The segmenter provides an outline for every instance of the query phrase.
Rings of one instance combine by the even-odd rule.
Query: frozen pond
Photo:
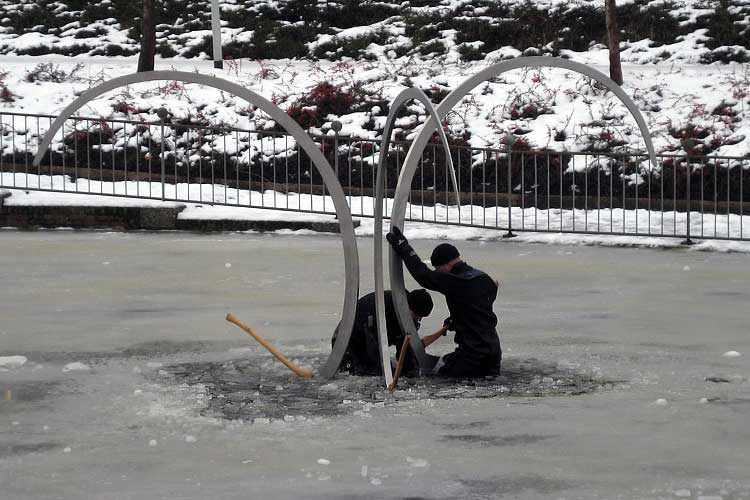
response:
[[[747,306],[750,302],[750,262],[747,255],[671,250],[551,246],[504,242],[460,242],[458,246],[466,260],[502,281],[498,303],[505,370],[504,379],[457,383],[404,379],[395,395],[386,394],[373,379],[343,376],[333,381],[296,379],[247,335],[223,319],[231,311],[303,365],[316,367],[327,355],[343,299],[342,245],[336,236],[222,235],[0,231],[0,499],[286,498],[571,498],[750,498],[750,382]],[[363,292],[372,289],[372,239],[359,239]],[[442,298],[435,296],[436,311],[423,322],[423,334],[436,330],[447,314]],[[426,258],[435,241],[417,240],[414,245]],[[440,341],[431,352],[448,352],[450,338]]]

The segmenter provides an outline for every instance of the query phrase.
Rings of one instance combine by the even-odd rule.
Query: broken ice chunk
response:
[[[65,365],[62,370],[63,372],[76,371],[86,371],[90,370],[90,368],[87,364],[79,362],[73,362]]]

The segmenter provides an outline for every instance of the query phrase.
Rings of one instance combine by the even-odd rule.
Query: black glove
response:
[[[409,246],[408,240],[405,237],[402,232],[398,227],[394,227],[390,232],[386,234],[386,238],[395,251],[400,255],[402,254],[403,250]]]
[[[455,329],[453,321],[451,317],[449,315],[444,321],[442,326],[447,327],[445,332],[450,331],[455,331]],[[446,335],[446,333],[443,334]]]

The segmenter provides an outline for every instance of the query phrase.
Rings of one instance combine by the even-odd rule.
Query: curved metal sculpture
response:
[[[239,97],[260,108],[293,135],[298,144],[308,155],[323,179],[325,185],[332,198],[340,226],[345,262],[345,288],[343,312],[338,335],[330,355],[320,371],[321,377],[334,378],[346,350],[353,326],[359,289],[359,267],[358,252],[352,217],[344,192],[331,166],[308,134],[290,117],[281,109],[260,95],[237,84],[216,77],[194,73],[174,71],[154,71],[131,74],[115,78],[88,90],[62,111],[47,132],[34,159],[34,165],[39,166],[50,145],[53,138],[64,122],[88,102],[111,90],[124,86],[148,81],[167,80],[199,84],[218,89]]]
[[[384,171],[387,165],[387,153],[389,149],[390,139],[397,115],[406,103],[412,100],[420,101],[425,107],[430,117],[434,118],[438,124],[437,129],[440,139],[445,149],[449,168],[457,200],[459,200],[458,185],[447,138],[433,104],[422,90],[418,88],[410,88],[403,91],[391,102],[390,109],[382,135],[380,150],[380,155],[376,179],[376,190],[374,216],[374,278],[377,319],[377,328],[382,367],[386,386],[390,386],[393,376],[390,363],[385,315],[383,265],[383,241],[382,227],[384,192]],[[421,340],[417,333],[411,318],[404,322],[402,317],[398,315],[399,322],[402,330],[410,337],[410,344],[420,366],[425,366],[425,351]],[[403,303],[408,311],[408,305],[405,288],[398,290],[392,290],[392,296],[394,303]]]
[[[652,164],[656,167],[656,159],[655,152],[648,128],[644,119],[634,102],[614,81],[602,73],[586,65],[568,60],[539,56],[534,57],[523,57],[505,61],[488,67],[466,80],[442,100],[437,109],[437,116],[431,115],[414,140],[405,158],[396,189],[391,216],[391,228],[396,227],[403,228],[406,207],[413,177],[419,160],[432,133],[449,111],[467,94],[481,83],[508,71],[525,67],[553,67],[566,69],[577,72],[596,80],[604,85],[620,99],[636,120],[646,144]],[[402,261],[391,247],[389,256],[391,289],[393,294],[398,318],[402,325],[409,325],[410,317],[405,291]]]
[[[398,181],[392,207],[390,228],[403,227],[406,207],[413,177],[420,157],[433,131],[437,130],[445,150],[458,205],[460,205],[456,176],[447,139],[440,121],[467,93],[480,84],[507,71],[524,67],[556,67],[574,71],[594,79],[603,84],[619,98],[634,117],[645,140],[651,163],[656,166],[655,152],[646,123],[635,104],[614,81],[591,67],[568,60],[545,57],[526,57],[501,62],[485,69],[466,80],[440,103],[437,109],[420,89],[414,88],[403,91],[392,101],[382,138],[376,183],[374,248],[374,266],[378,339],[385,383],[389,385],[393,378],[390,365],[385,317],[382,241],[382,230],[384,187],[384,172],[391,135],[397,114],[407,101],[417,100],[425,106],[429,116],[413,142],[405,158]],[[359,289],[359,267],[357,246],[352,217],[342,188],[333,170],[310,136],[280,108],[258,94],[237,84],[213,76],[177,71],[154,71],[127,75],[113,79],[85,92],[62,111],[47,132],[34,159],[34,165],[38,166],[49,148],[53,137],[67,119],[88,102],[111,90],[127,85],[156,80],[169,80],[199,84],[222,90],[239,97],[260,108],[293,135],[299,145],[309,156],[322,178],[332,198],[340,226],[345,260],[345,297],[339,332],[330,355],[320,370],[320,376],[334,378],[348,345],[353,326]],[[391,289],[399,323],[404,331],[411,336],[411,346],[422,368],[426,368],[426,354],[409,313],[401,260],[391,248],[389,256]]]

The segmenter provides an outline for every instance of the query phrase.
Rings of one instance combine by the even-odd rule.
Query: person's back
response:
[[[371,292],[360,298],[357,303],[353,328],[346,353],[339,369],[348,371],[353,374],[362,375],[379,375],[381,371],[381,362],[377,329],[375,292]],[[386,290],[384,294],[386,329],[389,346],[396,346],[396,357],[400,356],[401,348],[406,335],[399,325],[391,290]],[[410,309],[413,313],[413,319],[418,330],[419,319],[430,314],[433,304],[429,294],[424,290],[416,290],[407,294]],[[418,367],[416,358],[409,347],[404,368],[405,373],[415,371]],[[332,338],[332,343],[335,343],[338,331],[338,326]]]
[[[497,317],[493,310],[493,305],[496,299],[498,290],[496,282],[485,273],[461,261],[454,266],[450,273],[459,278],[445,287],[446,300],[456,334],[455,341],[459,347],[475,355],[482,357],[488,354],[494,355],[500,352],[500,342],[496,331]]]
[[[458,250],[452,245],[445,243],[439,245],[432,251],[431,262],[436,270],[430,270],[421,260],[398,228],[394,228],[387,236],[388,241],[403,260],[410,273],[419,284],[425,288],[437,291],[445,295],[453,326],[456,331],[455,342],[459,345],[454,352],[444,356],[435,368],[439,375],[460,377],[465,376],[471,377],[499,374],[502,354],[499,338],[496,330],[497,318],[493,310],[493,306],[499,286],[490,276],[460,260]]]

